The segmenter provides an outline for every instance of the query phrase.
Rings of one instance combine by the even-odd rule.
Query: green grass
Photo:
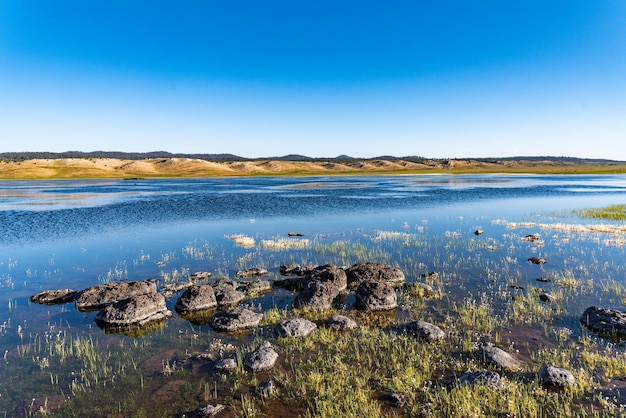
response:
[[[578,211],[579,216],[588,218],[610,220],[626,220],[626,204],[620,204],[616,205],[613,205],[602,208],[587,209]]]

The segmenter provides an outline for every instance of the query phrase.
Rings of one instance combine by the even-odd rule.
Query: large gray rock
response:
[[[314,310],[321,310],[330,309],[333,305],[333,301],[339,296],[340,292],[338,288],[334,284],[329,282],[311,281],[297,294],[293,302],[293,307],[297,309]]]
[[[303,318],[294,318],[292,319],[285,320],[279,323],[275,327],[275,331],[278,336],[283,337],[306,337],[314,333],[317,329],[317,325],[311,321]]]
[[[400,269],[392,267],[383,263],[375,263],[370,262],[366,263],[357,263],[345,270],[348,282],[348,286],[352,289],[357,288],[364,280],[375,280],[384,282],[392,286],[399,286],[405,282],[405,275]]]
[[[218,280],[210,284],[213,288],[218,306],[221,308],[226,308],[231,307],[239,303],[244,300],[246,296],[243,292],[239,291],[237,283],[226,280]]]
[[[225,311],[218,312],[214,314],[210,321],[211,326],[218,331],[233,332],[254,328],[259,324],[263,317],[263,314],[254,312],[254,311],[244,308],[237,308]]]
[[[350,318],[346,316],[340,315],[334,315],[326,322],[326,326],[329,330],[336,331],[345,331],[357,329],[358,325],[355,321]]]
[[[267,341],[264,341],[259,347],[247,356],[244,363],[246,367],[254,372],[263,371],[273,368],[279,356],[277,352],[273,349],[271,344]]]
[[[504,389],[504,384],[500,375],[496,372],[485,370],[465,373],[458,378],[458,383],[460,386],[465,385],[470,385],[483,384],[489,386],[492,390],[501,391]]]
[[[340,293],[347,290],[347,277],[346,272],[335,265],[331,264],[316,267],[308,271],[301,284],[302,287],[306,287],[308,283],[315,281],[335,284]]]
[[[30,297],[30,301],[35,303],[47,305],[51,305],[62,304],[74,301],[78,296],[79,294],[75,291],[71,289],[61,289],[57,290],[49,290],[40,292]]]
[[[192,285],[179,298],[175,305],[175,310],[184,315],[204,310],[208,310],[217,307],[217,300],[212,286],[208,285]]]
[[[519,370],[521,366],[521,362],[519,361],[507,352],[497,347],[488,345],[484,345],[479,348],[479,356],[483,358],[484,361],[505,370],[514,371]]]
[[[544,385],[548,386],[557,387],[566,387],[575,385],[576,381],[575,377],[567,370],[546,365],[539,371],[539,377]]]
[[[157,293],[150,293],[148,294],[134,296],[114,303],[105,307],[98,313],[94,319],[99,326],[106,327],[117,327],[142,326],[151,322],[161,321],[173,315],[167,308],[164,296]]]
[[[82,291],[75,302],[77,309],[82,311],[98,309],[111,304],[135,296],[156,293],[156,280],[147,280],[145,281],[113,282],[91,287]]]
[[[599,308],[594,306],[586,309],[580,320],[582,324],[592,331],[593,331],[604,337],[620,340],[626,339],[626,312],[624,312],[608,308]]]
[[[446,337],[446,333],[442,329],[435,325],[421,320],[417,320],[406,325],[406,330],[411,334],[417,337],[417,338],[424,339],[428,341],[437,341],[442,340]]]
[[[365,309],[373,311],[390,310],[397,307],[397,295],[393,287],[386,283],[376,280],[364,280],[358,287],[356,291],[356,298],[360,306]]]

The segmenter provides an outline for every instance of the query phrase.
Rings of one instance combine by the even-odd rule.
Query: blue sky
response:
[[[494,157],[526,155],[552,155],[626,160],[626,4],[623,0],[487,1],[257,1],[221,0],[153,1],[81,0],[70,1],[2,0],[0,4],[0,151],[168,151],[178,153],[231,153],[247,157],[267,157],[296,153],[320,158],[346,154],[358,157],[417,155],[438,158]]]

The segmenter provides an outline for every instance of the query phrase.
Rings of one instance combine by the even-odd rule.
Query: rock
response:
[[[503,350],[494,346],[484,345],[479,348],[479,355],[488,363],[498,367],[502,369],[512,371],[516,371],[520,369],[521,363],[510,354]]]
[[[361,307],[367,310],[376,311],[393,309],[397,307],[397,295],[393,287],[386,283],[376,280],[364,280],[359,286],[356,291],[356,298]]]
[[[547,259],[543,257],[530,257],[529,259],[528,257],[528,262],[532,263],[533,264],[543,264],[547,263]]]
[[[446,337],[446,333],[442,329],[435,325],[421,320],[417,320],[406,325],[407,331],[418,338],[424,339],[428,341],[435,341],[442,340]]]
[[[475,232],[474,230],[474,234],[477,236],[481,236],[480,235],[484,234],[484,231],[479,229],[478,228]]]
[[[358,325],[355,321],[350,318],[346,316],[340,315],[335,315],[330,318],[326,323],[326,327],[330,330],[335,331],[344,331],[357,329]]]
[[[148,280],[144,281],[112,282],[91,287],[82,291],[75,302],[77,309],[82,311],[89,310],[94,310],[134,296],[148,294],[156,293],[156,284],[155,280]]]
[[[71,289],[60,289],[58,290],[51,290],[43,291],[31,296],[29,300],[34,303],[42,304],[47,305],[53,305],[62,304],[74,301],[78,296],[79,294],[75,291]]]
[[[345,270],[348,281],[348,286],[353,289],[359,286],[364,280],[376,280],[384,282],[392,286],[397,286],[402,284],[405,282],[405,278],[404,274],[401,270],[382,263],[373,263],[361,263],[355,264]]]
[[[316,310],[323,310],[331,308],[335,299],[339,296],[340,292],[338,288],[333,283],[327,282],[311,281],[297,294],[293,302],[293,307],[297,309]]]
[[[348,284],[346,272],[335,265],[329,264],[316,267],[309,271],[308,271],[301,284],[303,288],[307,286],[307,284],[313,281],[331,283],[336,286],[339,292],[347,291]]]
[[[170,298],[174,296],[177,292],[188,289],[193,284],[190,282],[180,282],[178,283],[169,283],[164,285],[161,292],[166,298]]]
[[[599,308],[594,306],[586,309],[580,320],[582,324],[592,331],[595,332],[604,337],[618,340],[622,340],[626,339],[626,312],[624,312],[608,308]]]
[[[575,385],[576,379],[570,372],[564,369],[553,367],[545,364],[539,372],[539,377],[544,385],[554,387],[566,387]]]
[[[421,277],[429,281],[434,281],[439,279],[439,274],[436,272],[429,272],[421,275]]]
[[[295,318],[283,321],[277,324],[274,329],[277,335],[281,337],[306,337],[314,333],[317,329],[317,325],[309,320],[302,318]]]
[[[271,381],[264,382],[260,384],[257,388],[257,393],[260,395],[265,396],[273,394],[276,390],[276,387],[272,381],[270,380]]]
[[[434,296],[435,294],[433,287],[425,283],[416,282],[414,283],[405,284],[405,288],[408,295],[415,298],[428,298]]]
[[[193,272],[189,277],[190,280],[194,281],[198,281],[205,280],[213,276],[213,274],[209,272]]]
[[[236,370],[237,370],[237,362],[235,358],[231,357],[226,357],[217,360],[214,365],[214,369],[221,372],[232,372]]]
[[[283,288],[290,291],[299,291],[302,289],[303,277],[290,277],[290,278],[275,280],[273,284],[277,287]]]
[[[540,235],[536,233],[534,234],[527,235],[521,239],[524,241],[531,242],[535,242],[540,240]]]
[[[149,294],[139,295],[130,297],[106,306],[98,313],[94,319],[97,324],[102,327],[115,328],[119,328],[131,326],[142,326],[151,322],[155,322],[163,320],[168,317],[172,316],[172,312],[167,309],[164,296],[157,293],[151,293]]]
[[[239,287],[238,285],[237,290],[243,292],[245,296],[249,298],[256,297],[263,294],[270,292],[273,290],[272,284],[268,281],[264,280],[256,280],[252,281],[247,281],[239,282]]]
[[[304,235],[303,233],[293,232],[288,232],[288,234],[287,235],[291,237],[303,237]]]
[[[254,372],[262,371],[267,370],[273,368],[279,356],[273,349],[271,344],[267,341],[264,341],[258,348],[249,354],[246,358],[245,362],[245,366]]]
[[[215,295],[216,300],[219,307],[230,307],[235,305],[245,299],[245,294],[236,289],[238,288],[237,284],[228,280],[219,280],[209,284],[213,287]]]
[[[268,274],[268,271],[265,269],[257,267],[253,267],[255,268],[252,268],[241,270],[236,273],[236,277],[242,278],[257,277]]]
[[[225,406],[220,404],[207,404],[209,405],[197,407],[194,412],[198,417],[205,418],[215,417],[216,416],[225,410]]]
[[[179,298],[175,305],[175,309],[178,313],[187,314],[199,311],[212,309],[217,307],[217,302],[213,287],[209,285],[193,285],[186,290]]]
[[[504,384],[500,375],[496,372],[486,370],[476,371],[477,372],[466,373],[462,375],[458,378],[458,383],[460,386],[464,385],[468,385],[483,384],[488,386],[492,389],[498,391],[502,391],[504,388]]]
[[[395,393],[391,393],[389,394],[385,394],[382,396],[382,400],[388,405],[394,408],[403,408],[407,403],[406,398],[401,394]]]
[[[550,282],[552,281],[548,278],[544,277],[539,277],[541,278],[535,279],[539,282],[548,283],[546,282]]]
[[[303,276],[308,273],[311,269],[308,267],[304,267],[298,264],[293,263],[286,265],[281,265],[279,268],[280,274],[284,276]]]
[[[548,293],[543,293],[539,295],[539,299],[542,301],[547,303],[555,301],[556,297]]]
[[[218,312],[214,314],[210,321],[211,326],[218,331],[233,332],[254,328],[259,324],[263,317],[263,314],[252,312],[254,311],[244,308],[237,308],[226,311]]]

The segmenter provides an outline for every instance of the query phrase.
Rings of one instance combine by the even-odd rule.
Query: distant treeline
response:
[[[183,158],[198,159],[215,162],[234,162],[268,160],[303,162],[325,162],[344,163],[358,161],[384,160],[389,161],[408,161],[418,163],[437,161],[445,162],[451,159],[436,159],[414,156],[395,157],[391,156],[381,156],[370,158],[356,158],[345,155],[325,158],[316,158],[295,154],[276,157],[248,158],[226,153],[218,154],[195,154],[173,153],[162,151],[136,153],[130,152],[104,151],[85,152],[75,151],[65,152],[10,152],[0,153],[0,160],[9,161],[22,161],[34,159],[56,159],[79,158],[83,159],[96,158],[108,158],[128,160],[138,160],[160,158]],[[487,163],[501,163],[507,161],[548,162],[563,164],[592,165],[591,164],[603,165],[620,164],[625,162],[603,159],[587,159],[571,157],[535,156],[530,157],[524,156],[517,157],[489,158],[455,159],[451,160],[469,160]]]

